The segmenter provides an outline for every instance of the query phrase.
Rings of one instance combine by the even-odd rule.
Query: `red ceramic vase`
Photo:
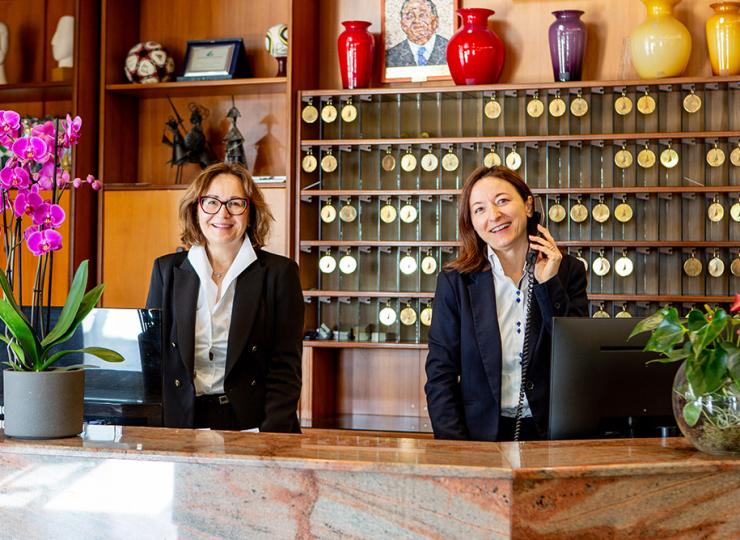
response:
[[[338,37],[338,52],[343,88],[348,89],[369,87],[371,78],[374,54],[374,38],[367,29],[372,24],[367,21],[342,21],[345,29]]]
[[[504,65],[505,49],[503,42],[494,32],[488,29],[488,19],[495,11],[483,8],[461,8],[456,11],[461,20],[462,25],[449,41],[446,53],[448,66],[453,79],[457,85],[491,84],[498,81]]]

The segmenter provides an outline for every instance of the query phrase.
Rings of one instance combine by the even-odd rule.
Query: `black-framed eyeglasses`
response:
[[[211,215],[216,214],[220,211],[222,206],[226,207],[228,213],[233,216],[242,215],[249,208],[249,199],[245,198],[232,198],[227,201],[223,201],[213,196],[201,196],[199,199],[199,205],[203,212]]]

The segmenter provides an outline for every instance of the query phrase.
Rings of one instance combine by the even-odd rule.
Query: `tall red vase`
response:
[[[449,41],[446,53],[448,66],[454,82],[459,85],[490,84],[498,81],[504,66],[505,52],[504,44],[500,37],[488,28],[488,19],[495,11],[483,8],[461,8],[456,11],[461,20],[462,25]]]
[[[367,29],[372,24],[367,21],[342,21],[345,29],[338,37],[338,52],[343,88],[347,89],[360,88],[365,88],[370,85],[374,54],[374,38]]]

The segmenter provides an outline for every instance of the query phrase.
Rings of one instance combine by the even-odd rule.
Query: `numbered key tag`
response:
[[[603,302],[600,306],[598,310],[593,313],[592,318],[610,318],[610,316],[607,311],[606,313]]]
[[[413,223],[417,219],[418,213],[417,208],[408,202],[402,206],[399,212],[399,216],[401,221],[408,224]]]
[[[539,118],[543,113],[545,109],[543,102],[539,98],[538,92],[535,92],[533,98],[527,103],[526,110],[528,115],[533,118]]]
[[[338,118],[338,113],[336,107],[333,105],[331,97],[324,106],[321,112],[321,116],[322,120],[326,123],[332,123]]]
[[[332,154],[332,150],[330,148],[322,159],[321,162],[321,167],[324,172],[328,173],[332,173],[337,169],[338,163],[336,157]]]
[[[572,206],[570,212],[570,216],[573,221],[577,223],[581,223],[587,220],[588,214],[588,210],[585,205],[582,204],[580,196],[577,200],[576,204]]]
[[[421,269],[424,274],[429,275],[434,274],[437,270],[438,265],[436,259],[432,256],[431,251],[428,251],[426,255],[421,262]]]
[[[395,207],[388,201],[380,210],[379,214],[381,221],[387,224],[393,223],[395,220],[397,215],[397,211]]]
[[[322,273],[329,274],[334,272],[337,266],[337,263],[334,257],[332,256],[330,251],[327,251],[326,254],[319,259],[319,268]]]
[[[497,100],[495,91],[491,96],[489,101],[485,104],[484,109],[484,113],[487,118],[492,119],[497,119],[501,116],[502,110],[501,104]]]
[[[696,95],[694,89],[691,89],[689,94],[684,98],[683,103],[683,107],[685,111],[691,114],[698,112],[702,106],[702,101],[700,97]]]
[[[415,324],[417,320],[417,316],[416,312],[408,302],[405,307],[400,311],[399,318],[402,324],[406,326],[411,326]]]
[[[510,169],[515,171],[519,169],[522,163],[522,159],[521,155],[517,151],[516,143],[510,152],[506,156],[506,166]]]
[[[346,203],[339,212],[339,216],[341,220],[347,223],[353,222],[357,217],[357,210],[351,203],[349,198]]]
[[[634,267],[632,260],[627,256],[626,251],[623,251],[622,255],[615,263],[615,272],[621,277],[626,277],[632,274]]]
[[[410,148],[409,148],[406,153],[402,156],[401,161],[401,168],[406,172],[412,172],[416,168],[417,164],[417,160],[415,156],[412,152]]]
[[[357,268],[357,262],[356,258],[349,253],[348,253],[340,259],[339,264],[340,271],[345,274],[352,274]]]
[[[417,265],[416,258],[409,253],[408,253],[404,256],[403,256],[399,262],[399,268],[401,272],[405,275],[411,275],[417,271]]]
[[[442,158],[442,166],[445,171],[452,172],[458,169],[459,163],[459,158],[454,152],[453,148],[450,147],[447,154]]]
[[[616,99],[614,103],[614,109],[616,113],[622,116],[628,115],[632,110],[633,106],[632,101],[626,94],[626,90],[622,90],[621,96]]]
[[[603,196],[601,196],[597,204],[593,206],[592,211],[592,215],[593,219],[599,223],[605,223],[609,219],[610,215],[610,211],[609,207],[605,204]]]
[[[650,94],[646,88],[644,95],[639,98],[637,102],[637,108],[640,113],[644,115],[648,115],[653,113],[656,108],[656,102],[654,98]]]
[[[301,113],[302,120],[306,123],[309,124],[315,123],[319,116],[318,110],[313,104],[312,99],[309,99],[307,105],[303,109]]]
[[[660,159],[662,165],[667,168],[674,168],[679,162],[679,156],[677,152],[672,147],[670,143],[669,143],[667,148],[661,152]]]
[[[723,219],[724,215],[724,208],[715,196],[712,203],[709,206],[707,211],[709,220],[715,223],[719,222]]]
[[[352,99],[350,97],[342,109],[341,114],[342,120],[346,123],[350,123],[354,121],[358,116],[358,112],[356,106],[352,103]]]
[[[711,258],[707,265],[707,270],[709,274],[713,277],[717,278],[723,276],[725,269],[725,265],[719,255],[719,252],[715,251],[712,260]]]
[[[420,321],[423,325],[428,327],[431,326],[432,320],[432,309],[431,305],[427,304],[425,308],[421,310],[420,317]]]
[[[575,99],[571,101],[570,110],[572,114],[576,117],[581,117],[585,116],[588,112],[589,108],[588,102],[582,97],[582,91],[579,90]]]
[[[615,316],[615,318],[630,318],[632,317],[631,313],[627,310],[627,304],[623,304],[622,306],[622,310],[618,312]]]
[[[567,110],[566,102],[561,98],[559,90],[557,91],[555,96],[550,102],[548,108],[551,116],[558,118],[563,116]]]
[[[706,161],[709,166],[715,168],[720,167],[724,164],[726,157],[724,152],[721,148],[720,149],[715,141],[714,147],[710,149],[707,153],[706,157]]]
[[[320,212],[320,216],[322,221],[328,224],[334,222],[336,218],[337,214],[336,210],[332,204],[330,197],[322,208]]]
[[[483,163],[485,167],[490,168],[497,167],[502,165],[502,160],[499,154],[496,152],[495,147],[492,146],[489,151],[484,157]]]
[[[396,323],[397,317],[396,311],[387,303],[386,306],[380,310],[379,315],[379,319],[380,323],[386,326],[390,326]]]
[[[633,158],[631,152],[625,147],[627,146],[623,144],[620,150],[615,153],[614,160],[615,165],[620,168],[623,169],[629,168],[633,162]]]
[[[633,211],[631,207],[627,202],[626,197],[623,197],[622,203],[617,206],[614,211],[615,217],[618,221],[622,223],[626,223],[630,221],[633,216]]]
[[[592,265],[592,269],[595,274],[600,277],[606,276],[609,272],[611,267],[610,262],[606,258],[602,249],[599,256],[594,260]]]
[[[549,207],[548,212],[548,216],[551,221],[555,223],[559,223],[564,220],[567,214],[566,210],[560,202],[560,198],[561,197],[557,196],[554,204]]]
[[[312,153],[312,148],[308,148],[306,155],[302,158],[302,169],[307,173],[311,173],[316,170],[317,166],[318,166],[318,162],[316,158]]]
[[[694,252],[692,251],[690,258],[685,261],[683,265],[684,271],[689,277],[696,277],[700,275],[702,271],[702,265],[701,261],[696,258]]]
[[[655,154],[649,147],[647,143],[646,143],[643,149],[638,153],[637,160],[639,166],[645,169],[651,168],[656,162],[657,158]]]
[[[386,153],[381,160],[381,166],[384,171],[389,172],[394,171],[396,164],[396,160],[392,153],[391,147],[386,149]]]

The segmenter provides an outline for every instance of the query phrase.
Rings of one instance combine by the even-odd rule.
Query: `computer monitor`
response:
[[[650,333],[641,334],[629,340],[627,338],[639,320],[635,318],[594,319],[590,318],[567,318],[555,317],[553,322],[549,419],[549,438],[556,439],[622,437],[655,437],[678,434],[672,412],[672,382],[680,363],[645,363],[660,356],[642,350]]]
[[[64,366],[81,364],[92,366],[85,374],[85,416],[88,421],[97,420],[119,423],[157,423],[157,418],[161,416],[161,327],[159,310],[134,309],[94,308],[82,322],[71,339],[55,348],[55,350],[74,350],[93,346],[110,348],[124,356],[124,361],[119,363],[106,362],[93,355],[76,353],[64,357],[55,365]],[[53,306],[50,315],[50,328],[56,324],[62,308]],[[0,345],[0,363],[8,359],[7,348]],[[5,331],[4,325],[0,322],[0,333]],[[0,400],[4,396],[0,384]]]

